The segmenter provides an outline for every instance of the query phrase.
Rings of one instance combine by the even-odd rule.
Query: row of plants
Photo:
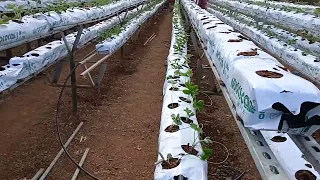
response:
[[[98,53],[105,54],[111,54],[114,52],[123,45],[140,26],[142,24],[153,15],[164,2],[164,0],[153,0],[148,3],[148,4],[138,11],[128,16],[122,23],[117,25],[112,28],[105,31],[100,34],[99,38],[100,42],[96,45],[96,49]]]
[[[312,44],[315,42],[320,42],[320,37],[318,36],[313,35],[312,33],[306,30],[301,30],[289,27],[290,26],[285,26],[277,22],[265,21],[263,17],[253,16],[249,14],[251,13],[245,12],[238,12],[234,11],[228,7],[223,7],[212,3],[208,5],[213,8],[217,8],[223,12],[227,12],[232,11],[232,14],[231,14],[235,19],[236,17],[234,14],[240,15],[242,17],[246,17],[246,19],[251,19],[250,22],[251,24],[253,19],[254,20],[258,22],[259,22],[257,28],[263,28],[260,26],[265,25],[269,27],[273,27],[277,29],[281,29],[283,33],[290,35],[292,34],[293,37],[298,38],[301,36],[301,40],[304,41],[310,41],[307,43]]]
[[[256,20],[253,18],[238,12],[233,11],[222,7],[211,4],[210,3],[209,7],[226,15],[238,21],[253,27],[265,33],[269,37],[278,39],[284,42],[284,46],[290,45],[298,49],[301,49],[303,54],[311,54],[315,56],[317,56],[320,52],[320,38],[318,37],[312,36],[311,34],[304,37],[291,33],[288,31],[281,29],[280,29],[276,26],[269,24],[263,22],[259,20]]]
[[[203,111],[204,101],[196,98],[199,93],[199,87],[191,83],[192,71],[189,66],[191,56],[187,54],[187,48],[188,36],[185,31],[184,23],[181,14],[180,5],[179,1],[176,1],[173,9],[172,28],[172,36],[171,45],[167,61],[167,69],[164,87],[164,96],[160,126],[159,143],[159,155],[156,164],[154,179],[161,180],[173,179],[180,175],[188,179],[207,180],[207,161],[213,152],[210,147],[212,143],[210,137],[201,137],[202,133],[202,125],[197,123],[196,112]]]
[[[282,26],[286,26],[291,28],[292,29],[300,30],[301,31],[307,31],[315,36],[320,36],[320,17],[316,17],[313,15],[295,14],[295,13],[278,10],[276,10],[246,3],[241,3],[237,1],[232,1],[228,0],[224,1],[220,0],[217,0],[212,2],[213,4],[223,6],[223,7],[232,9],[234,11],[240,12],[255,17],[259,18],[260,17],[264,17],[264,21],[270,23],[281,24]]]
[[[103,19],[109,16],[115,15],[119,12],[129,8],[131,8],[145,2],[145,0],[134,0],[130,1],[126,0],[122,0],[106,5],[97,7],[87,8],[69,8],[64,12],[59,14],[58,12],[54,11],[47,12],[35,14],[34,16],[23,16],[17,12],[15,17],[20,17],[14,20],[10,20],[5,24],[0,25],[1,29],[0,40],[0,50],[4,49],[18,43],[52,33],[54,29],[55,30],[63,29],[86,22],[90,21]]]
[[[207,51],[210,58],[217,69],[231,100],[236,108],[237,115],[243,120],[243,125],[248,128],[254,130],[262,130],[263,135],[268,144],[261,144],[269,146],[281,166],[289,179],[296,179],[301,171],[308,171],[313,173],[319,179],[319,175],[312,166],[306,166],[307,161],[303,158],[302,153],[287,134],[277,133],[289,129],[291,133],[300,135],[305,127],[297,128],[293,128],[288,121],[288,127],[282,129],[281,118],[283,114],[292,112],[291,118],[295,115],[301,115],[301,119],[295,117],[293,121],[305,122],[306,114],[295,111],[305,107],[302,102],[313,101],[314,105],[319,107],[320,100],[319,96],[320,90],[309,82],[292,74],[275,59],[260,49],[253,43],[224,23],[215,16],[200,8],[189,0],[182,0],[183,5],[192,23],[196,29],[200,37],[207,46]],[[279,103],[289,111],[287,111],[274,105]],[[306,108],[309,112],[318,109]],[[270,160],[270,155],[265,157]]]
[[[9,64],[0,68],[0,92],[1,92],[9,88],[15,84],[22,81],[25,78],[31,75],[39,72],[47,66],[56,62],[67,55],[67,49],[62,39],[58,41],[54,41],[47,44],[29,52],[20,57],[14,57],[9,60]],[[120,23],[119,17],[114,17],[96,24],[83,30],[83,32],[80,38],[78,46],[79,48],[83,46],[90,41],[98,37],[100,33]],[[69,47],[71,47],[74,43],[77,33],[72,33],[68,35],[67,34],[66,39]],[[138,8],[137,8],[127,13],[130,15],[138,11]],[[121,19],[125,17],[126,12],[119,15]]]
[[[291,73],[277,61],[274,57],[263,51],[247,38],[239,33],[234,31],[233,28],[226,24],[215,16],[204,10],[192,10],[196,7],[191,6],[187,6],[189,10],[189,15],[201,36],[207,46],[208,53],[216,67],[230,95],[230,97],[236,107],[237,113],[242,119],[245,127],[257,130],[263,129],[268,130],[282,130],[281,119],[282,115],[288,112],[274,105],[278,102],[295,115],[299,115],[304,118],[295,117],[295,122],[307,122],[309,121],[310,117],[305,121],[305,114],[298,113],[306,113],[314,107],[307,108],[305,112],[296,111],[305,106],[304,102],[311,102],[316,104],[320,102],[320,98],[316,96],[320,93],[318,88],[310,82]],[[269,97],[265,100],[263,97]]]
[[[38,0],[35,4],[30,2],[28,4],[33,6],[20,5],[12,1],[6,2],[0,2],[0,7],[3,7],[1,11],[7,11],[11,13],[3,13],[1,17],[1,20],[2,24],[8,23],[10,19],[11,20],[19,19],[20,21],[23,16],[32,16],[36,17],[36,13],[53,12],[62,13],[67,11],[69,9],[80,8],[84,8],[99,7],[111,4],[113,2],[117,2],[120,0],[104,0],[80,1],[68,1],[60,0],[48,4],[46,3],[40,1],[42,0]]]
[[[320,8],[316,6],[304,6],[288,3],[282,3],[271,1],[263,1],[249,0],[245,0],[246,3],[260,6],[265,7],[268,9],[278,10],[283,11],[296,13],[309,14],[317,16],[320,16]],[[209,1],[212,2],[213,2],[213,0]],[[240,0],[239,2],[241,2]]]
[[[237,20],[237,18],[234,18],[225,13],[224,14],[216,10],[210,8],[207,10],[211,12],[225,22],[230,25],[234,28],[252,39],[273,54],[279,57],[288,64],[296,69],[305,75],[311,78],[315,81],[320,83],[320,65],[318,64],[319,60],[317,57],[309,54],[309,51],[302,51],[294,47],[293,48],[294,44],[290,44],[289,45],[290,41],[284,42],[280,40],[279,34],[274,33],[270,34],[267,30],[264,31],[259,28],[255,27],[243,22],[242,20]]]

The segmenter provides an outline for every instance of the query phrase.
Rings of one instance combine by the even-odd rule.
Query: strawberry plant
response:
[[[190,95],[192,98],[195,98],[197,94],[198,96],[199,92],[199,88],[198,85],[192,85],[190,81],[189,81],[185,83],[187,89],[183,90],[184,94]]]
[[[187,115],[189,118],[195,115],[195,113],[191,110],[189,108],[185,108],[184,110],[187,114]]]

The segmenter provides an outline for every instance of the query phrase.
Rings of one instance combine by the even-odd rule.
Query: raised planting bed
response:
[[[15,86],[15,84],[21,82],[25,81],[29,77],[42,71],[47,67],[66,57],[68,52],[65,44],[62,39],[58,41],[54,41],[47,44],[29,52],[20,57],[14,57],[10,59],[8,65],[4,66],[0,69],[1,76],[0,77],[0,92],[1,92]],[[120,17],[114,17],[96,24],[83,30],[83,31],[78,44],[78,48],[82,47],[86,44],[92,40],[96,38],[102,33],[120,23],[121,19],[122,19],[126,16],[135,14],[136,16],[139,11],[137,8],[127,13],[123,13],[118,16]],[[70,34],[66,36],[67,44],[68,42],[69,47],[72,47],[76,38],[77,32]]]
[[[0,38],[0,50],[8,49],[26,42],[47,36],[59,32],[59,30],[65,30],[77,25],[89,22],[95,22],[100,20],[104,20],[109,17],[117,15],[118,13],[136,6],[141,4],[145,2],[145,0],[136,0],[132,1],[122,0],[102,6],[98,7],[78,8],[71,8],[61,11],[53,11],[42,13],[43,12],[32,15],[29,15],[21,17],[20,18],[21,14],[16,17],[16,19],[5,22],[0,23],[0,29],[1,33]]]
[[[123,46],[131,36],[140,26],[142,24],[154,14],[164,2],[163,0],[155,0],[148,4],[150,5],[144,7],[144,8],[142,13],[138,12],[139,16],[133,14],[127,18],[127,20],[122,24],[114,27],[106,31],[100,36],[101,42],[96,45],[96,51],[100,54],[111,54],[117,50],[119,48]]]
[[[318,159],[320,158],[316,151],[319,147],[311,136],[307,137],[303,137],[296,135],[290,135],[273,131],[262,131],[250,130],[244,127],[242,119],[238,116],[238,108],[230,96],[231,96],[228,86],[223,83],[219,83],[220,87],[244,139],[248,146],[249,150],[253,157],[259,171],[263,179],[273,179],[277,180],[294,179],[316,179],[320,177],[315,167],[319,167]],[[203,24],[208,24],[206,23],[198,23],[206,19],[215,20],[208,12],[198,7],[192,2],[188,0],[182,0],[185,9],[195,31],[199,39],[203,40],[202,46],[213,72],[218,80],[222,79],[223,74],[219,70],[220,66],[211,58],[218,58],[209,54],[213,51],[208,47],[207,36],[204,37],[200,29],[205,28]],[[279,79],[284,77],[282,73],[263,70],[256,72],[267,79],[267,81],[272,78]],[[249,51],[251,52],[244,52],[240,50],[242,55],[248,55],[249,59],[254,56],[258,56],[259,52]],[[219,32],[222,34],[232,34],[233,28]],[[319,112],[319,106],[308,112],[310,113]],[[239,41],[225,41],[229,43],[241,43],[245,40]],[[223,47],[232,51],[233,45],[225,46]],[[216,25],[219,31],[225,29],[218,26],[223,25],[224,24]],[[241,88],[239,92],[244,92]],[[247,95],[243,93],[239,94],[244,94],[243,98]],[[246,64],[248,67],[253,65]],[[309,150],[314,148],[313,152]],[[243,61],[243,58],[238,58]],[[200,24],[199,27],[195,25]],[[310,156],[315,155],[314,158]],[[233,37],[232,39],[238,39]],[[245,68],[242,65],[241,68]]]
[[[296,4],[284,2],[271,1],[255,0],[240,0],[249,4],[251,4],[258,5],[263,7],[270,8],[274,10],[283,10],[283,11],[299,13],[308,14],[318,16],[320,16],[320,8],[319,6],[305,5]],[[214,0],[209,0],[209,2],[214,2]]]
[[[269,33],[272,32],[269,27],[264,30],[260,29],[258,25],[253,25],[246,23],[243,21],[237,20],[231,16],[214,9],[208,8],[208,11],[212,13],[224,22],[228,24],[238,31],[244,34],[249,37],[257,43],[262,47],[263,47],[271,53],[276,56],[280,58],[288,65],[294,68],[300,72],[314,81],[320,84],[320,66],[319,61],[320,61],[319,57],[306,53],[308,51],[303,51],[289,44],[292,41],[288,40],[287,43],[276,38],[281,35],[278,33]],[[316,52],[320,50],[314,47]],[[318,46],[318,42],[315,46]]]
[[[289,12],[281,10],[275,10],[271,8],[262,7],[258,5],[249,4],[244,2],[232,1],[228,0],[224,1],[220,0],[215,0],[217,1],[213,1],[214,4],[222,6],[226,8],[229,8],[235,11],[236,11],[254,16],[258,18],[260,17],[264,17],[267,22],[282,24],[283,26],[287,26],[291,28],[292,29],[303,31],[307,31],[314,35],[315,36],[320,36],[320,17],[313,15],[306,14],[293,12]]]
[[[187,54],[187,45],[188,37],[186,34],[181,17],[179,1],[176,1],[173,12],[172,34],[171,45],[167,61],[167,68],[166,79],[164,85],[164,96],[160,126],[159,141],[159,154],[154,176],[154,180],[161,180],[176,179],[179,177],[184,177],[184,179],[188,179],[207,180],[207,161],[213,150],[209,148],[212,142],[209,137],[201,138],[202,128],[197,122],[196,111],[203,110],[203,100],[197,100],[195,96],[199,93],[199,87],[190,83],[190,78],[192,74],[191,70],[188,65],[189,57]]]
[[[291,133],[303,133],[306,127],[319,124],[317,121],[320,116],[312,110],[320,104],[319,93],[319,89],[310,82],[289,72],[274,58],[260,49],[252,42],[239,33],[234,32],[233,28],[227,25],[215,16],[205,11],[199,11],[193,6],[189,6],[187,12],[195,27],[197,27],[203,40],[207,47],[208,52],[219,73],[221,78],[228,90],[231,99],[236,107],[237,113],[241,118],[245,127],[256,130],[266,130],[281,131],[285,127],[284,124],[288,124],[289,128],[299,129]],[[317,129],[310,128],[308,132],[311,133]],[[230,41],[236,39],[240,41]]]
[[[286,44],[302,50],[307,54],[311,54],[315,56],[319,55],[320,53],[320,38],[308,35],[302,33],[298,34],[293,33],[294,31],[282,26],[278,26],[275,24],[265,23],[261,18],[257,19],[255,19],[251,17],[238,12],[233,11],[210,3],[208,8],[209,12],[213,9],[222,13],[231,18],[248,25],[254,27],[268,35],[271,38],[275,38],[285,42]],[[289,30],[284,30],[287,29]]]
[[[59,2],[58,0],[43,0],[39,1],[31,0],[26,1],[24,0],[5,0],[0,2],[0,13],[6,14],[15,12],[15,9],[13,8],[18,8],[24,10],[25,12],[42,11],[46,9],[51,7],[56,6],[60,3]],[[78,5],[83,4],[94,3],[99,1],[91,0],[77,0],[79,1],[73,0],[64,0],[63,3],[68,4]]]

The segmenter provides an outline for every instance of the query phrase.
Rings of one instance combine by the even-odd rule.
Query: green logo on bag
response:
[[[255,109],[253,101],[249,98],[249,96],[244,93],[246,92],[243,92],[243,89],[238,81],[234,78],[233,78],[231,82],[231,86],[234,91],[236,96],[240,101],[240,103],[244,105],[244,107],[248,112],[253,113],[254,113],[256,109]]]

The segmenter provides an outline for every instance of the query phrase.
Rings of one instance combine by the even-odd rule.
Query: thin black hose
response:
[[[57,104],[56,115],[55,122],[56,120],[56,130],[58,137],[60,145],[63,149],[67,156],[77,167],[78,168],[82,171],[87,175],[91,177],[93,179],[98,180],[100,179],[96,177],[80,166],[71,156],[67,150],[64,146],[63,142],[62,141],[60,133],[59,120],[60,117],[59,116],[60,109],[62,96],[67,83],[71,76],[74,71],[79,67],[80,63],[78,63],[71,71],[68,76],[64,82],[59,95]]]

